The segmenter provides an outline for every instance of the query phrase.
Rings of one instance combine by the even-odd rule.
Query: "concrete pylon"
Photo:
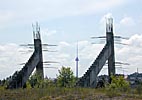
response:
[[[113,28],[113,20],[112,18],[108,18],[106,24],[106,43],[104,47],[101,51],[99,55],[97,57],[93,63],[87,71],[83,76],[83,77],[80,78],[77,83],[78,86],[87,87],[96,87],[97,85],[97,77],[99,73],[105,64],[108,59],[108,72],[109,76],[114,75],[115,75],[115,60],[114,47],[114,43]],[[110,81],[111,83],[111,80]]]
[[[107,44],[109,44],[111,48],[111,54],[108,59],[108,74],[109,76],[114,75],[115,75],[115,57],[114,46],[114,42],[113,29],[113,19],[112,18],[108,18],[106,22],[106,40]]]
[[[43,65],[42,50],[42,44],[40,36],[40,28],[37,23],[36,28],[36,29],[35,31],[33,26],[34,45],[34,49],[35,49],[33,53],[27,62],[20,71],[16,71],[13,75],[9,83],[8,87],[9,89],[20,88],[24,87],[24,86],[29,78],[34,69],[36,68],[36,72],[42,80],[43,79],[44,79]]]
[[[35,51],[34,51],[39,57],[39,61],[37,65],[36,66],[36,70],[37,76],[38,74],[41,79],[45,78],[44,77],[43,65],[43,61],[42,50],[42,45],[40,33],[40,26],[39,28],[38,24],[36,24],[36,30],[37,31],[33,32],[34,38],[34,47]]]

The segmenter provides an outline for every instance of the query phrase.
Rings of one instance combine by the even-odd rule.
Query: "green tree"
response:
[[[59,76],[57,76],[57,85],[61,87],[73,87],[75,84],[75,76],[73,75],[73,71],[69,68],[71,67],[62,67],[60,71],[59,69]]]
[[[44,81],[45,80],[41,79],[40,75],[35,72],[30,78],[29,80],[28,80],[31,86],[31,87],[36,88],[42,88],[43,86]]]
[[[126,81],[123,76],[111,76],[111,84],[109,84],[107,88],[105,89],[107,89],[106,94],[110,97],[118,96],[123,92],[129,92],[130,88],[129,82]]]
[[[111,76],[111,80],[112,79],[110,86],[109,84],[109,89],[111,90],[115,90],[123,92],[127,92],[125,91],[129,90],[130,84],[129,86],[129,82],[126,81],[123,76]]]

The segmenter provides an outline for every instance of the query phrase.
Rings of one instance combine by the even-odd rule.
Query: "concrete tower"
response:
[[[78,55],[78,44],[77,42],[77,46],[76,55],[77,53],[76,57],[75,62],[76,60],[76,78],[78,78],[78,64],[79,60]]]
[[[114,47],[114,43],[113,28],[113,20],[112,18],[108,18],[106,24],[106,43],[102,50],[101,50],[99,54],[93,63],[90,67],[85,73],[83,76],[84,77],[81,77],[77,83],[78,86],[87,87],[96,87],[97,85],[97,78],[99,73],[103,67],[106,63],[107,60],[108,62],[108,72],[109,76],[114,75],[115,75],[115,60]],[[110,83],[111,81],[111,77],[109,81]]]
[[[109,76],[114,75],[115,75],[115,59],[114,46],[114,42],[113,29],[113,19],[112,18],[108,18],[106,22],[106,39],[107,45],[108,43],[111,47],[111,54],[108,59],[108,74]]]
[[[36,72],[38,76],[39,74],[40,79],[44,79],[43,66],[42,50],[42,45],[40,35],[40,27],[38,25],[37,23],[35,28],[33,25],[33,29],[34,43],[34,51],[30,58],[29,59],[25,64],[21,70],[14,73],[12,77],[12,81],[11,79],[7,88],[11,89],[16,88],[20,88],[24,87],[27,81],[34,70],[36,67]],[[31,45],[33,46],[32,43]]]
[[[37,22],[36,25],[36,29],[35,30],[33,29],[34,42],[34,46],[35,52],[39,57],[38,56],[39,60],[39,61],[36,67],[36,72],[40,77],[42,80],[44,77],[43,64],[42,50],[42,45],[40,33],[40,28]]]

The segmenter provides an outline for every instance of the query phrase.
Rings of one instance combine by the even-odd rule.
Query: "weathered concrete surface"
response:
[[[87,87],[96,87],[97,76],[105,64],[107,60],[111,54],[111,45],[110,44],[106,44],[102,51],[101,51],[99,55],[89,69],[88,71],[87,69],[87,71],[79,81],[77,84],[80,86]]]
[[[108,70],[109,76],[114,75],[115,73],[115,60],[114,47],[114,43],[113,28],[113,21],[110,17],[110,19],[108,19],[108,23],[106,23],[106,44],[98,56],[94,62],[83,76],[83,77],[80,78],[77,83],[78,86],[87,87],[96,87],[97,83],[97,76],[105,64],[108,59]]]
[[[38,56],[39,60],[36,66],[36,70],[37,74],[41,77],[42,80],[44,77],[43,64],[42,50],[42,46],[41,39],[34,39],[34,43],[35,51]]]
[[[32,55],[29,59],[25,65],[20,71],[15,73],[12,77],[12,79],[9,83],[9,84],[8,88],[12,89],[13,88],[19,88],[24,86],[26,82],[29,78],[34,69],[36,68],[36,72],[42,80],[44,77],[43,69],[43,65],[42,50],[42,45],[40,37],[39,27],[37,27],[36,33],[34,32],[33,31],[34,35],[34,49],[35,49]]]

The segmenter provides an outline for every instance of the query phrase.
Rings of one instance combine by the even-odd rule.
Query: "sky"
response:
[[[56,67],[59,69],[52,69],[48,68],[44,69],[45,76],[49,77],[54,78],[58,75],[58,71],[62,66],[71,67],[75,75],[76,45],[78,41],[79,49],[79,76],[81,77],[87,70],[96,58],[102,49],[105,44],[99,44],[100,39],[91,39],[92,36],[105,36],[105,19],[108,17],[112,17],[114,20],[114,35],[130,38],[127,40],[120,40],[120,42],[124,43],[129,45],[121,45],[115,44],[115,53],[116,61],[118,61],[131,64],[128,66],[124,65],[120,68],[116,68],[116,73],[128,75],[137,71],[142,72],[142,61],[141,63],[142,55],[142,15],[141,11],[142,7],[142,0],[0,0],[0,62],[0,79],[6,78],[11,75],[16,71],[21,69],[24,66],[19,64],[25,63],[29,58],[33,52],[28,52],[28,48],[22,47],[18,45],[22,44],[33,43],[32,24],[35,24],[37,22],[40,24],[41,32],[42,43],[55,44],[59,45],[56,47],[48,47],[48,49],[53,51],[57,49],[57,52],[43,52],[43,57],[44,61],[57,61],[60,63],[56,64],[47,65],[44,67]],[[100,74],[107,74],[107,68],[105,65]]]

